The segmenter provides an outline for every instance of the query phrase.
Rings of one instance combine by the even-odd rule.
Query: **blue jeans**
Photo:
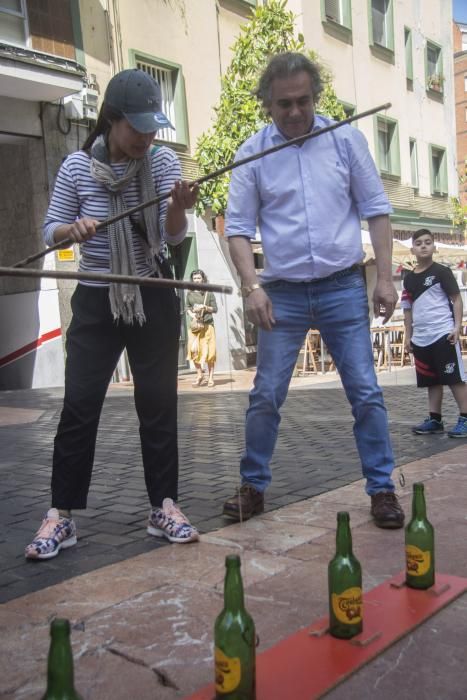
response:
[[[369,327],[368,303],[364,281],[359,270],[333,280],[298,283],[278,281],[265,284],[264,289],[272,301],[275,324],[271,332],[259,328],[258,342],[257,371],[246,416],[246,446],[240,467],[242,482],[250,484],[260,491],[264,491],[271,482],[270,462],[276,443],[280,418],[280,408],[285,400],[294,368],[307,331],[311,328],[318,329],[336,365],[354,417],[354,433],[369,496],[381,491],[394,491],[394,485],[391,479],[394,462],[382,392],[377,383]]]

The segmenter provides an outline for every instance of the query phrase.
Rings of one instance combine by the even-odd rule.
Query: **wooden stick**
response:
[[[229,286],[203,283],[197,283],[181,280],[176,280],[161,278],[121,275],[109,273],[101,273],[77,271],[53,270],[44,270],[17,268],[11,267],[0,267],[0,276],[39,278],[65,279],[123,283],[151,287],[165,287],[185,289],[217,292],[225,294],[232,294],[233,288]]]
[[[387,103],[351,116],[343,120],[314,131],[309,132],[302,136],[286,141],[275,146],[242,159],[231,163],[217,170],[189,183],[190,187],[202,184],[207,181],[215,178],[238,167],[288,147],[316,137],[334,130],[352,122],[366,117],[378,112],[386,110],[391,107],[391,103]],[[169,192],[135,206],[115,216],[98,223],[96,226],[96,231],[127,216],[130,216],[150,206],[158,204],[171,196]],[[15,268],[19,268],[41,258],[47,254],[57,249],[67,247],[73,243],[73,239],[68,238],[51,246],[45,250],[19,261],[12,266]]]

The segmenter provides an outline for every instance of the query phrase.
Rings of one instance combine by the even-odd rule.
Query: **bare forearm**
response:
[[[404,322],[406,338],[410,340],[412,336],[413,326],[412,311],[410,310],[404,310]]]
[[[385,215],[372,218],[368,220],[370,235],[375,254],[377,277],[376,284],[373,295],[373,305],[375,316],[383,316],[383,323],[387,323],[393,312],[398,299],[398,295],[392,280],[392,232],[389,217]]]
[[[166,216],[165,229],[169,237],[177,237],[187,226],[187,218],[184,209],[177,207],[171,202],[168,207]]]
[[[392,231],[390,221],[387,215],[375,217],[368,220],[369,230],[371,240],[375,255],[376,266],[378,279],[392,282]]]
[[[462,299],[460,294],[452,299],[453,303],[453,309],[454,321],[456,329],[460,330],[462,325],[463,309],[463,304]]]
[[[199,189],[198,185],[193,186],[187,181],[176,181],[171,191],[171,197],[168,204],[165,222],[165,231],[169,238],[167,243],[170,243],[170,237],[178,238],[186,229],[187,225],[187,220],[185,210],[192,209],[196,201],[198,195]]]

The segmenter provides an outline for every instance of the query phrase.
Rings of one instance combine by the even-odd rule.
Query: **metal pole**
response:
[[[229,164],[190,183],[191,187],[202,184],[223,174],[243,165],[276,152],[291,145],[300,144],[307,140],[311,139],[334,130],[352,122],[366,117],[378,112],[386,110],[391,107],[391,103],[387,103],[351,116],[345,119],[299,137],[284,142],[270,148]],[[169,192],[135,206],[113,217],[107,219],[97,224],[96,229],[98,230],[125,217],[138,212],[150,206],[158,204],[171,196]],[[49,253],[60,248],[68,247],[74,242],[70,237],[58,243],[54,244],[45,250],[32,255],[14,264],[13,268],[20,268],[43,257]]]

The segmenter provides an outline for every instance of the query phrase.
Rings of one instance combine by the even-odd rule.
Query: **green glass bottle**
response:
[[[256,639],[255,626],[252,618],[245,608],[243,586],[240,569],[241,565],[239,555],[228,555],[225,560],[226,570],[224,586],[224,608],[215,621],[214,633],[215,653],[215,674],[216,700],[256,700],[256,679],[255,675],[256,661]]]
[[[434,528],[428,520],[426,514],[426,506],[423,483],[413,483],[412,518],[406,527],[405,532],[406,574],[406,585],[412,588],[421,589],[427,589],[434,585],[435,581],[434,534]]]
[[[47,689],[41,700],[81,700],[81,696],[76,691],[74,687],[74,679],[73,660],[70,639],[70,625],[68,620],[57,618],[51,622],[50,631],[51,641],[48,656],[47,683]]]
[[[352,552],[352,539],[348,512],[338,512],[337,517],[336,546],[336,554],[329,564],[328,569],[329,615],[329,630],[331,635],[338,638],[348,639],[360,633],[363,627],[362,614],[363,603],[362,598],[362,574],[360,564]]]

